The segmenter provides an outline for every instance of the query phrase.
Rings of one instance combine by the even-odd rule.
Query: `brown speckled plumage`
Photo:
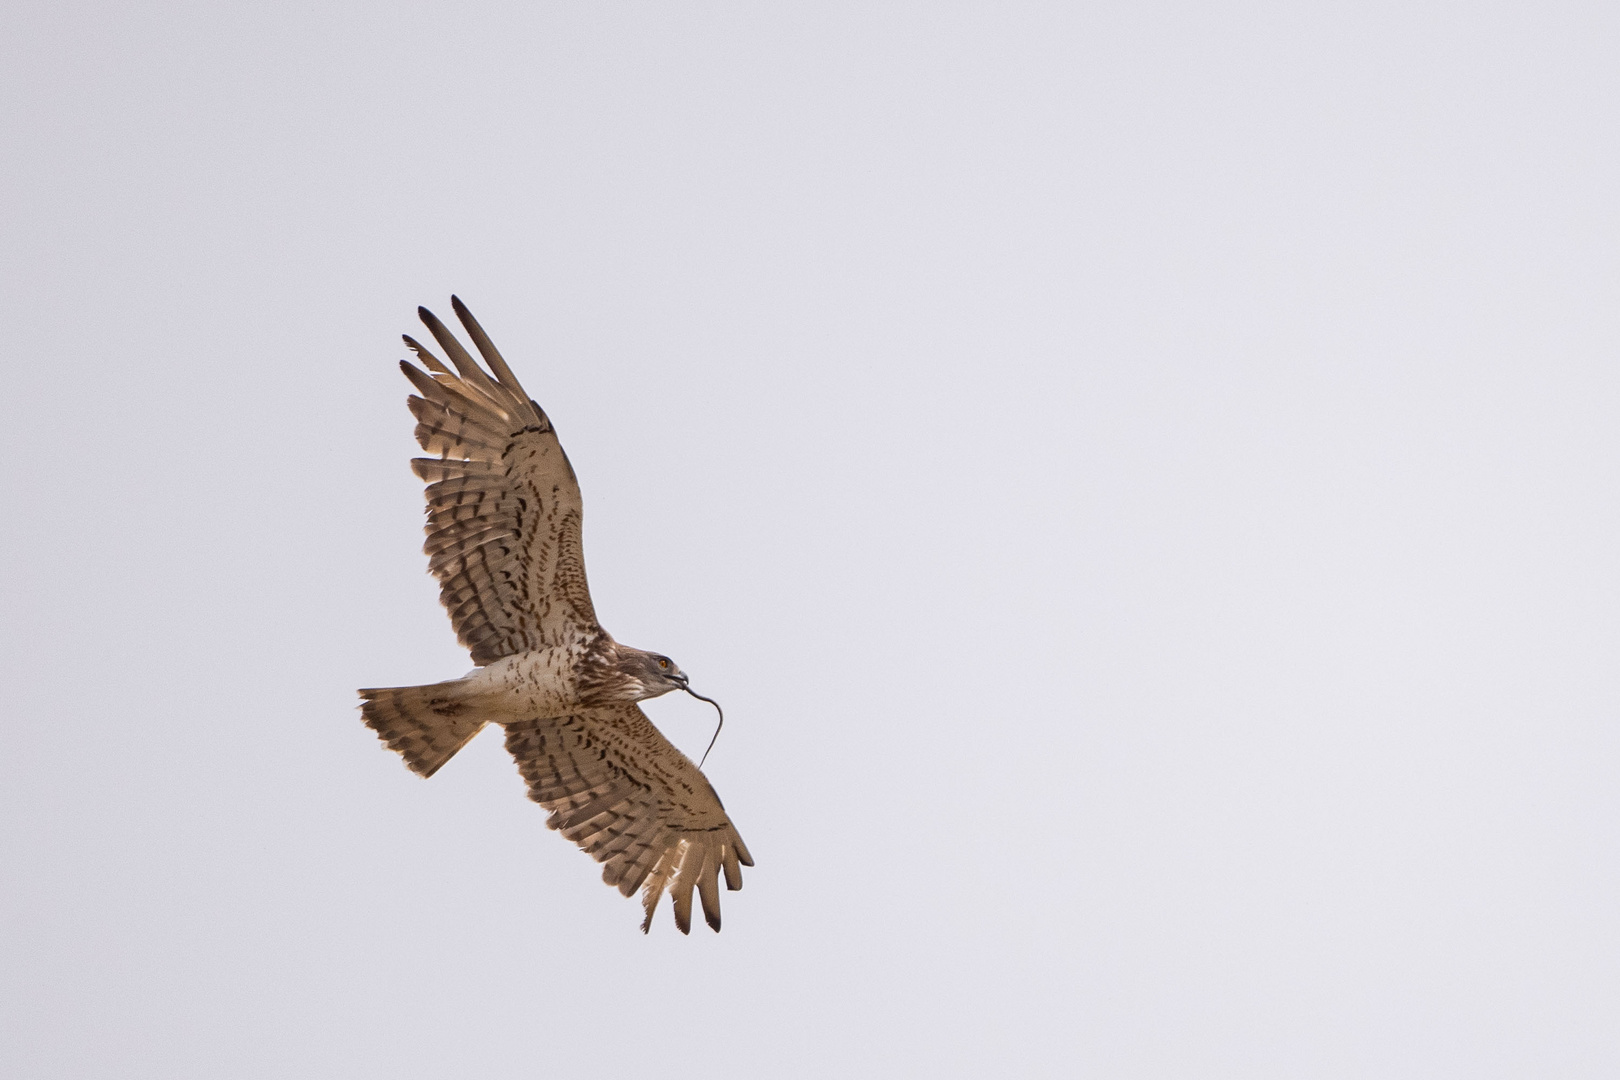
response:
[[[686,686],[686,678],[668,658],[618,644],[596,621],[584,569],[581,538],[582,504],[575,474],[545,413],[528,397],[470,312],[454,297],[453,308],[490,370],[486,373],[447,328],[425,308],[418,312],[455,370],[407,336],[406,342],[428,370],[400,363],[419,395],[408,398],[420,445],[436,457],[413,459],[413,469],[427,484],[427,555],[458,638],[480,668],[462,679],[424,686],[361,690],[363,719],[418,775],[431,776],[488,723],[500,723],[533,799],[551,812],[547,823],[604,864],[604,880],[627,896],[642,888],[646,930],[667,887],[679,929],[688,933],[694,888],[710,928],[719,931],[718,882],[722,872],[728,889],[741,888],[741,866],[753,863],[712,787],[698,768],[653,726],[635,702]]]

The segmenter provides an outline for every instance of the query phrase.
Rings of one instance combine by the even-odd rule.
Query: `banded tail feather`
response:
[[[361,689],[362,715],[367,726],[373,729],[389,748],[400,753],[409,768],[424,778],[430,777],[483,728],[485,721],[477,716],[473,705],[464,699],[464,686],[458,680],[422,686]]]

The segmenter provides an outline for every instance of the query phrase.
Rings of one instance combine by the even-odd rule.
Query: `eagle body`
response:
[[[584,650],[577,647],[550,646],[502,658],[457,680],[467,705],[475,705],[487,721],[502,723],[531,719],[550,719],[567,715],[582,703],[577,674]]]
[[[487,724],[500,725],[533,799],[551,812],[546,822],[604,864],[603,879],[627,896],[642,889],[644,933],[667,887],[679,930],[689,932],[692,892],[697,891],[708,925],[719,930],[718,879],[735,891],[751,858],[708,780],[643,714],[636,702],[688,687],[688,679],[668,657],[619,644],[597,621],[585,577],[581,538],[582,504],[575,474],[545,413],[527,395],[471,313],[453,297],[455,311],[490,370],[486,373],[448,329],[425,308],[418,311],[455,370],[407,336],[404,340],[428,370],[402,362],[402,370],[421,394],[408,399],[420,445],[435,457],[413,459],[412,468],[427,484],[427,556],[455,630],[478,667],[463,678],[429,685],[361,690],[363,719],[419,776],[430,777]]]

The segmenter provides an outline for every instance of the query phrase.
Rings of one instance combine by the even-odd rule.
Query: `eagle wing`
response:
[[[588,590],[582,554],[582,500],[575,475],[547,416],[526,393],[471,313],[453,296],[453,308],[493,374],[486,373],[445,326],[424,307],[418,313],[455,368],[455,372],[409,336],[403,338],[428,371],[401,360],[401,368],[420,393],[409,398],[420,446],[439,457],[412,459],[413,471],[427,483],[426,553],[457,636],[479,666],[511,654],[582,640],[599,630]]]
[[[722,871],[729,891],[742,888],[740,865],[754,865],[712,786],[694,764],[661,734],[636,704],[584,709],[560,719],[532,720],[506,725],[506,743],[529,787],[529,797],[551,812],[547,823],[605,865],[602,879],[627,897],[640,887],[645,913],[642,929],[645,933],[666,886],[670,889],[676,923],[682,933],[689,933],[692,895],[695,886],[708,925],[717,932],[721,926],[717,879]]]

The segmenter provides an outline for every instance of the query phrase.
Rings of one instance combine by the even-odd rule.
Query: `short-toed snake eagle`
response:
[[[428,370],[400,362],[419,394],[408,398],[420,445],[433,456],[412,460],[413,471],[427,483],[427,554],[457,636],[479,667],[464,678],[430,685],[359,690],[365,722],[420,775],[428,778],[488,723],[500,724],[532,798],[551,813],[546,823],[604,864],[603,880],[626,896],[642,889],[644,933],[667,886],[679,930],[688,933],[694,888],[709,927],[720,930],[719,876],[732,891],[741,888],[741,866],[754,864],[705,775],[652,725],[636,702],[688,687],[688,679],[668,657],[618,644],[597,622],[587,585],[581,546],[582,500],[575,475],[546,414],[528,396],[467,307],[452,297],[453,308],[489,370],[482,369],[450,331],[426,308],[418,312],[455,370],[408,336],[403,340]]]

